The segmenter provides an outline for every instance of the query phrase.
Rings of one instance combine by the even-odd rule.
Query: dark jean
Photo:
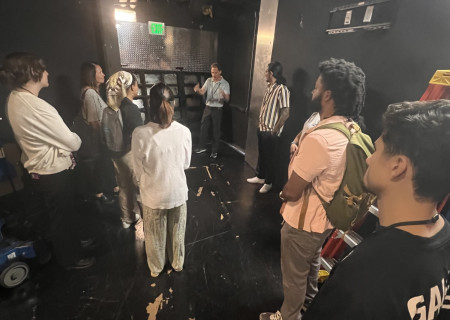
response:
[[[212,107],[206,106],[203,113],[201,124],[200,147],[204,147],[206,143],[211,125],[212,123],[213,138],[212,149],[212,153],[217,153],[218,151],[221,132],[221,126],[223,110],[223,107]]]
[[[32,181],[34,189],[43,200],[45,207],[44,213],[48,215],[47,219],[49,222],[48,230],[52,247],[53,256],[60,265],[67,266],[76,262],[82,257],[81,247],[78,235],[78,231],[77,214],[74,205],[73,170],[66,170],[53,174],[36,176],[32,174]]]

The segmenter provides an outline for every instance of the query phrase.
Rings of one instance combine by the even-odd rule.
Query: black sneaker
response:
[[[311,304],[312,300],[313,299],[305,299],[305,300],[301,308],[300,313],[303,314],[305,313]]]
[[[197,148],[193,151],[197,154],[198,154],[206,152],[208,150],[205,148]]]
[[[74,269],[79,270],[86,269],[92,266],[95,262],[95,258],[84,258],[86,259],[81,259],[76,262],[73,264],[68,266],[66,269],[70,270]]]
[[[212,152],[214,153],[211,153],[210,158],[215,159],[216,159],[218,155],[216,152]]]
[[[101,204],[108,205],[115,203],[116,200],[113,198],[109,197],[109,198],[103,194],[99,197],[95,197],[95,200],[101,203]]]

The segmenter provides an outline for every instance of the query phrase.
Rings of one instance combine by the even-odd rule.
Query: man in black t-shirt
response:
[[[450,192],[450,100],[439,100],[424,102],[405,102],[389,106],[384,116],[384,129],[382,135],[375,143],[376,151],[367,161],[368,167],[364,180],[366,187],[378,195],[378,203],[380,227],[351,252],[335,269],[314,300],[302,319],[307,320],[330,319],[413,319],[417,320],[434,319],[450,319],[450,223],[436,212],[436,204]]]

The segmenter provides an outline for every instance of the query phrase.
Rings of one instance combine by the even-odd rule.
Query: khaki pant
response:
[[[282,279],[284,295],[284,300],[280,310],[283,320],[301,320],[300,310],[306,298],[312,300],[318,291],[317,287],[318,277],[318,272],[320,268],[320,255],[322,246],[326,238],[331,232],[331,230],[327,230],[323,233],[308,232],[293,228],[284,222],[281,232],[281,261]]]
[[[177,271],[181,271],[183,267],[185,254],[185,244],[184,246],[187,210],[186,203],[182,205],[171,209],[153,209],[143,205],[145,245],[148,265],[152,273],[160,273],[164,268],[166,257],[166,251],[171,266]]]
[[[120,189],[119,192],[119,202],[122,214],[122,221],[128,223],[132,223],[136,221],[136,215],[140,215],[140,209],[138,205],[137,199],[137,195],[138,189],[134,181],[133,172],[132,155],[130,151],[128,153],[119,158],[114,158],[112,159],[114,166],[117,183]]]

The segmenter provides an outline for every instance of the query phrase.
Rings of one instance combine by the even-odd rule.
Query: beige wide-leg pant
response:
[[[186,225],[187,207],[185,202],[183,205],[170,209],[153,209],[143,205],[145,245],[148,265],[152,273],[160,273],[164,268],[166,257],[166,251],[170,263],[175,271],[181,271],[183,267],[185,254],[185,244],[184,246]]]
[[[133,170],[132,155],[131,151],[121,157],[112,159],[114,166],[116,178],[119,188],[119,202],[122,214],[122,221],[130,224],[136,221],[138,216],[140,216],[140,209],[137,200],[138,187],[136,186],[133,175]]]

